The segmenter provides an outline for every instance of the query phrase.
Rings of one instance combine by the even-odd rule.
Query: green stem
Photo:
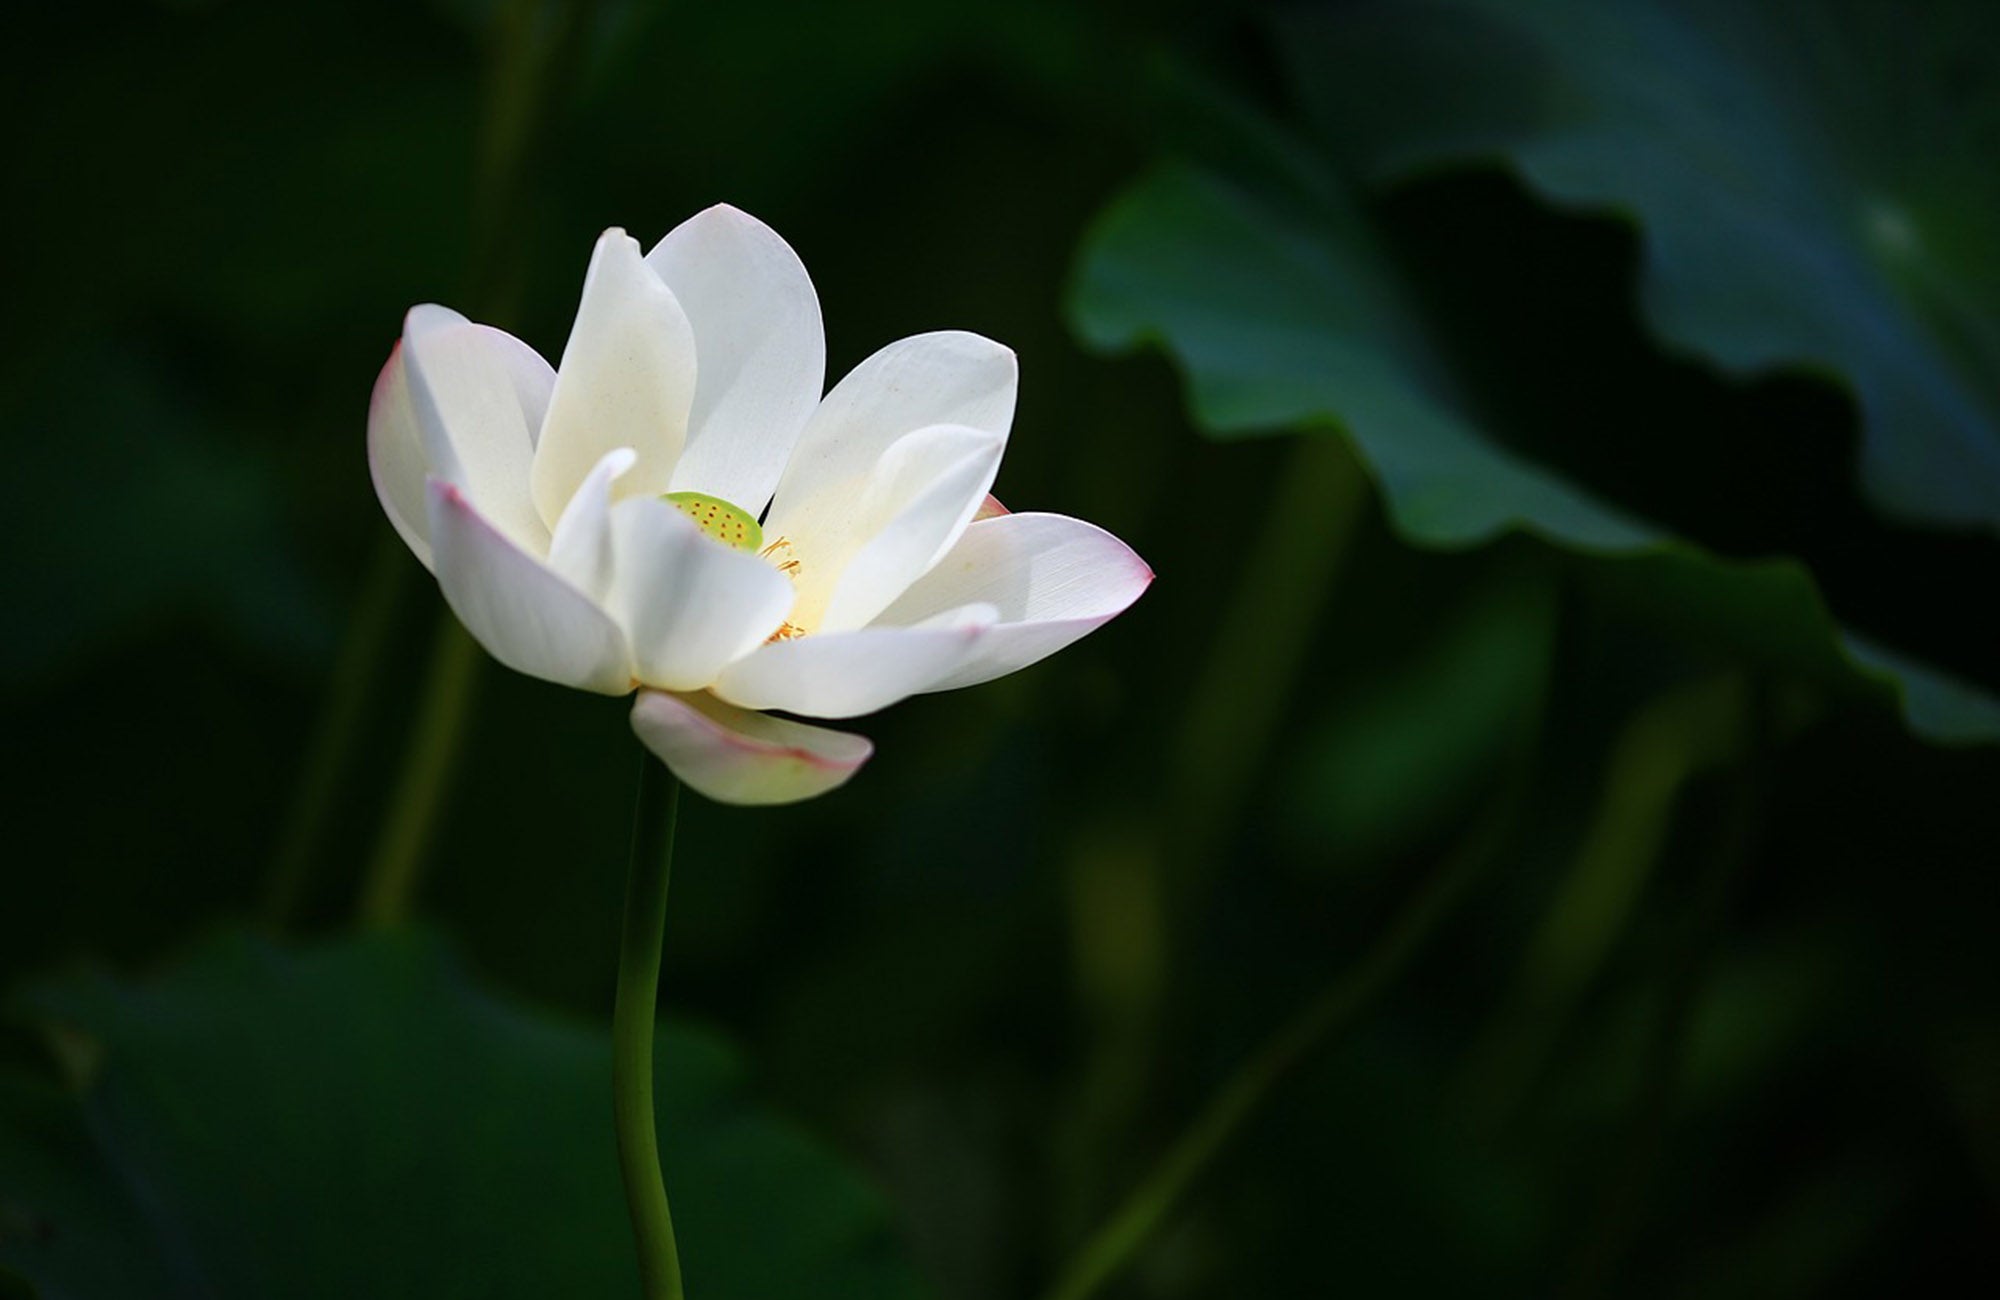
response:
[[[1342,438],[1327,431],[1295,438],[1268,491],[1273,503],[1241,569],[1224,588],[1231,593],[1165,759],[1167,819],[1148,819],[1149,831],[1130,835],[1130,848],[1111,848],[1106,842],[1118,829],[1096,832],[1072,865],[1075,975],[1094,1044],[1073,1104],[1059,1128],[1065,1200],[1058,1221],[1074,1226],[1073,1206],[1097,1205],[1107,1174],[1128,1144],[1159,1049],[1158,1032],[1170,995],[1171,951],[1199,925],[1213,882],[1215,864],[1273,750],[1273,741],[1311,646],[1313,629],[1339,576],[1367,502],[1367,475]],[[1115,997],[1105,998],[1102,964],[1125,953],[1140,958],[1145,968],[1126,971]],[[1118,906],[1083,906],[1085,896],[1111,884],[1126,897]]]
[[[364,926],[379,927],[399,924],[407,919],[416,890],[420,867],[454,766],[479,667],[477,647],[447,609],[441,618],[421,695],[421,711],[394,790],[392,808],[380,834],[364,878],[358,912]]]
[[[1690,782],[1703,771],[1729,759],[1741,742],[1744,685],[1739,673],[1725,672],[1678,687],[1639,709],[1621,731],[1605,763],[1598,804],[1578,844],[1569,871],[1537,927],[1512,986],[1470,1055],[1468,1107],[1483,1125],[1498,1126],[1530,1098],[1563,1029],[1636,915],[1671,839],[1677,809]]]
[[[1367,1008],[1394,983],[1512,833],[1532,765],[1522,758],[1503,781],[1492,803],[1423,888],[1359,962],[1339,976],[1238,1069],[1138,1187],[1084,1245],[1047,1295],[1047,1300],[1085,1300],[1118,1272],[1177,1206],[1191,1186],[1272,1091],[1316,1046]]]
[[[1248,794],[1273,750],[1272,738],[1298,694],[1293,688],[1312,643],[1312,632],[1342,568],[1367,502],[1367,475],[1343,439],[1327,432],[1297,438],[1274,487],[1265,526],[1231,589],[1234,598],[1215,622],[1219,630],[1169,756],[1174,812],[1169,847],[1179,862],[1176,903],[1184,919],[1206,905],[1206,888],[1220,846],[1240,816]]]
[[[620,1166],[637,1247],[644,1300],[683,1300],[683,1285],[669,1206],[660,1165],[655,1123],[653,1078],[655,1013],[680,783],[649,753],[643,756],[630,859],[618,980],[613,1017],[613,1102]]]
[[[480,320],[505,324],[514,314],[526,222],[521,211],[525,177],[544,143],[547,109],[575,73],[594,6],[591,0],[547,4],[542,0],[512,0],[496,15],[477,171],[467,296]],[[447,610],[433,639],[430,671],[422,689],[422,711],[391,794],[392,807],[380,833],[363,886],[360,916],[365,925],[395,924],[406,918],[418,886],[425,854],[458,753],[478,666],[475,645]]]
[[[1577,1300],[1615,1293],[1620,1267],[1645,1224],[1648,1197],[1669,1154],[1670,1128],[1681,1096],[1693,1025],[1711,962],[1727,926],[1735,881],[1756,859],[1768,773],[1769,708],[1762,683],[1752,681],[1742,704],[1742,746],[1732,799],[1717,838],[1697,870],[1694,890],[1668,958],[1661,1011],[1648,1047],[1625,1149],[1597,1203],[1596,1222],[1584,1237],[1564,1294]]]
[[[312,873],[313,858],[362,729],[360,725],[386,662],[385,652],[394,612],[413,566],[400,539],[386,528],[376,542],[375,554],[343,637],[332,675],[287,812],[266,892],[264,914],[268,924],[278,930],[289,925],[305,900]]]

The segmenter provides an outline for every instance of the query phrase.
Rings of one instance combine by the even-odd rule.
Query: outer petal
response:
[[[533,508],[529,493],[529,469],[536,437],[554,383],[553,372],[527,345],[499,330],[473,323],[443,307],[419,306],[408,313],[400,356],[405,367],[411,406],[430,473],[462,489],[486,519],[519,544],[538,554],[547,547],[548,529]]]
[[[552,529],[580,484],[608,450],[633,447],[638,461],[619,485],[623,495],[664,493],[683,446],[696,385],[695,337],[679,302],[642,259],[637,242],[614,228],[600,236],[589,267],[578,312],[563,358],[533,462],[530,483],[539,515]]]
[[[951,611],[912,627],[879,627],[809,636],[767,644],[723,670],[712,689],[720,698],[745,708],[777,709],[808,716],[838,718],[870,713],[927,688],[964,665],[998,616],[991,605],[974,605]]]
[[[636,735],[687,785],[711,799],[730,804],[764,805],[787,803],[817,796],[844,784],[873,753],[873,745],[864,737],[736,709],[705,694],[679,695],[643,690],[635,702],[631,720]]]
[[[794,517],[831,494],[853,491],[894,441],[917,429],[940,424],[963,425],[1005,438],[1013,416],[1018,368],[1014,354],[1004,346],[969,332],[949,331],[914,336],[889,345],[861,363],[835,386],[813,413],[778,486],[766,534],[786,533],[799,523]]]
[[[1053,513],[1002,514],[972,523],[946,557],[910,587],[877,621],[881,626],[919,623],[972,601],[997,607],[1000,621],[981,638],[972,655],[956,669],[924,689],[933,691],[977,684],[1023,668],[1071,644],[1133,604],[1155,576],[1139,556],[1112,534],[1087,522]]]
[[[370,476],[382,507],[400,536],[426,568],[432,567],[425,484],[428,474],[399,340],[378,377],[371,398],[367,439]]]
[[[612,484],[633,467],[637,455],[631,448],[617,448],[605,454],[577,489],[553,530],[548,566],[602,606],[612,587],[614,564],[610,519]]]
[[[627,632],[641,681],[672,690],[694,690],[708,685],[727,664],[753,651],[782,626],[795,598],[790,580],[758,556],[731,548],[706,536],[683,512],[656,498],[635,497],[619,503],[610,510],[615,574],[608,605]]]
[[[692,328],[700,367],[685,449],[672,477],[671,489],[700,491],[728,500],[757,515],[769,500],[798,435],[823,391],[825,356],[820,307],[806,270],[792,249],[768,226],[731,206],[717,205],[698,214],[671,231],[645,258],[684,308]]]
[[[631,686],[630,654],[617,624],[585,595],[518,546],[473,508],[464,491],[435,477],[428,484],[429,523],[438,581],[448,603],[472,636],[500,662],[529,676],[608,694],[621,694]]]

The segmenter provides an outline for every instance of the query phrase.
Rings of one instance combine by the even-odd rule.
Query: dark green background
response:
[[[1551,163],[1519,141],[1589,123],[1600,28],[1556,17],[1548,46],[1424,5],[1270,17],[1234,5],[600,4],[517,194],[481,213],[476,182],[497,23],[487,4],[17,6],[4,21],[0,201],[8,232],[0,403],[7,452],[0,720],[8,744],[0,977],[10,987],[89,960],[145,977],[227,926],[264,924],[274,856],[340,644],[376,564],[395,565],[389,652],[286,942],[340,938],[400,759],[442,602],[380,516],[362,457],[367,392],[410,303],[496,301],[522,338],[558,356],[592,238],[613,223],[649,242],[701,206],[728,200],[784,233],[812,272],[827,320],[829,379],[896,336],[948,326],[988,333],[1021,355],[1020,409],[996,493],[1011,506],[1087,516],[1133,543],[1160,576],[1135,609],[1057,659],[994,685],[911,701],[859,724],[879,753],[848,789],[791,809],[685,808],[663,1001],[737,1045],[747,1093],[801,1124],[880,1192],[902,1253],[939,1297],[1034,1295],[1245,1056],[1360,956],[1495,806],[1508,833],[1405,977],[1298,1066],[1106,1295],[1916,1295],[2000,1268],[2000,756],[1982,744],[1929,744],[1836,650],[1807,574],[1842,625],[1978,689],[2000,688],[2000,495],[1951,463],[1888,490],[1856,468],[1871,437],[1926,438],[1857,399],[1875,352],[1786,355],[1776,319],[1843,320],[1842,269],[1733,294],[1770,256],[1731,237],[1661,261],[1659,230],[1718,231],[1688,155],[1737,176],[1889,178],[1938,213],[1940,268],[1896,283],[1924,357],[1991,381],[2000,221],[1990,203],[1996,48],[1947,6],[1762,6],[1754,36],[1853,91],[1829,108],[1782,68],[1743,100],[1669,31],[1632,27],[1666,99],[1741,121],[1741,157],[1713,158],[1699,129],[1613,119],[1608,145]],[[522,679],[485,663],[419,907],[501,996],[600,1022],[607,1018],[637,752],[624,705]],[[1453,501],[1380,494],[1363,471],[1407,444],[1406,380],[1535,472],[1665,529],[1627,560],[1531,511],[1484,533],[1465,522],[1502,499],[1489,476]],[[1247,329],[1265,319],[1390,358],[1379,395]],[[1843,228],[1839,209],[1789,206],[1746,181],[1733,211],[1789,250]],[[0,1040],[10,1071],[49,1074],[32,997]],[[1956,693],[1934,713],[1976,741],[1991,719]],[[0,1252],[25,1220],[0,1166]],[[1800,560],[1761,586],[1731,561]],[[501,277],[474,266],[480,238],[505,251]],[[745,1246],[811,1230],[774,1217]],[[1227,227],[1185,195],[1220,194]]]

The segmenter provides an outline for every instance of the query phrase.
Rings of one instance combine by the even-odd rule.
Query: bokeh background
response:
[[[637,756],[623,705],[474,666],[454,743],[411,755],[436,696],[443,603],[375,505],[362,454],[367,392],[411,303],[457,304],[558,356],[594,235],[618,223],[647,243],[710,202],[734,202],[782,231],[812,271],[827,319],[829,379],[902,334],[966,327],[1015,347],[1024,377],[1000,498],[1094,519],[1133,543],[1160,576],[1132,611],[1057,659],[986,688],[913,700],[863,724],[879,755],[843,792],[778,811],[685,807],[667,942],[666,1161],[696,1296],[1259,1297],[1390,1294],[1780,1296],[1927,1294],[2000,1269],[2000,705],[2000,172],[2000,36],[1990,6],[1967,3],[1103,4],[181,2],[10,8],[0,148],[8,244],[0,416],[7,448],[0,722],[10,752],[0,904],[0,1291],[51,1297],[630,1294],[601,1070]],[[1193,1129],[1200,1168],[1098,1286],[1079,1252]],[[366,905],[386,856],[411,868],[410,918]]]

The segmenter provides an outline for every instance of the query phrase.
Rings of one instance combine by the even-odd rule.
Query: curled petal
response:
[[[533,508],[529,493],[529,472],[535,444],[554,383],[554,372],[528,345],[497,329],[472,323],[450,309],[425,304],[408,312],[399,355],[406,379],[408,396],[429,474],[460,487],[486,519],[521,546],[538,554],[545,551],[550,531]]]
[[[691,788],[718,802],[749,805],[781,804],[811,798],[843,785],[873,753],[873,745],[864,737],[734,708],[705,693],[679,694],[647,690],[639,693],[632,712],[632,726],[639,739]]]
[[[817,634],[765,644],[723,670],[712,689],[722,699],[747,709],[776,709],[812,717],[843,718],[869,713],[932,687],[969,660],[998,615],[992,605],[968,605],[910,627],[870,627],[852,631]]]
[[[650,686],[689,691],[708,685],[725,665],[757,648],[783,624],[795,596],[789,579],[756,555],[735,549],[706,536],[686,514],[660,499],[635,497],[619,502],[610,512],[614,573],[608,605],[626,630],[641,680]]]
[[[372,394],[368,420],[367,445],[371,479],[381,505],[399,535],[426,568],[432,567],[425,485],[429,472],[412,403],[407,372],[399,341],[381,371]]]
[[[636,453],[631,448],[618,448],[605,453],[576,490],[554,527],[549,554],[549,567],[602,606],[612,590],[614,567],[610,517],[612,486],[636,462]]]
[[[999,343],[968,332],[944,331],[911,337],[890,344],[860,363],[832,389],[814,411],[778,486],[768,525],[775,534],[795,531],[795,514],[815,511],[826,499],[853,495],[892,443],[913,431],[935,425],[961,425],[1005,438],[1014,412],[1018,370],[1015,354]]]
[[[438,582],[449,605],[470,634],[497,660],[516,671],[552,682],[607,694],[622,694],[632,686],[631,657],[619,626],[582,592],[516,544],[476,510],[458,487],[433,477],[428,484],[429,527]]]
[[[977,684],[1023,668],[1067,646],[1129,607],[1153,580],[1153,572],[1131,548],[1105,530],[1087,522],[1053,513],[1002,514],[972,523],[949,553],[883,613],[877,625],[912,625],[973,601],[991,604],[1000,616],[962,664],[924,689],[934,691]]]
[[[997,472],[1004,444],[1001,436],[967,426],[944,425],[917,430],[891,443],[863,479],[846,492],[824,494],[791,513],[791,521],[772,535],[786,536],[800,560],[796,622],[826,632],[851,630],[867,624],[942,556],[969,523]]]

